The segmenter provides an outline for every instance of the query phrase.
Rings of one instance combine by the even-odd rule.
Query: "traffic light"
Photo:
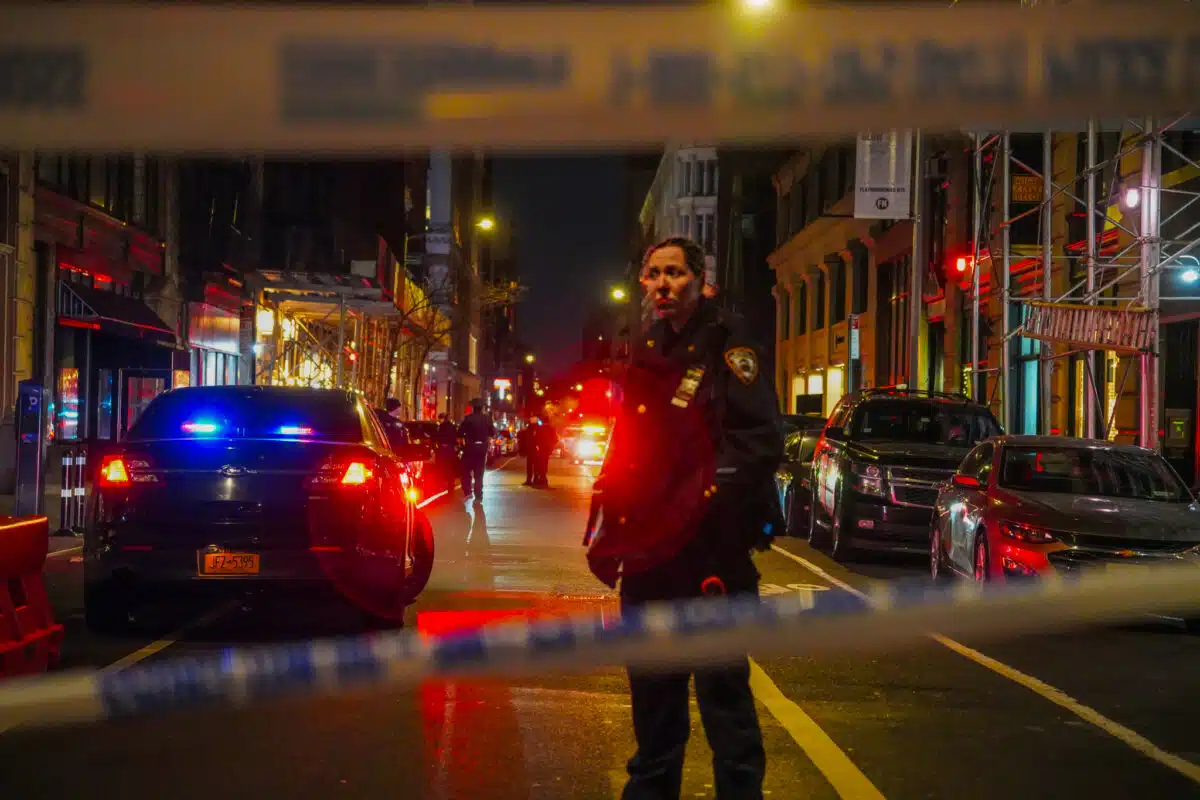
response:
[[[973,265],[973,256],[958,256],[955,262],[955,272],[960,276],[964,276],[969,273]]]

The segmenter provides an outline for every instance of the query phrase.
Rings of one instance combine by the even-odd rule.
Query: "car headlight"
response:
[[[1029,543],[1045,544],[1057,541],[1057,537],[1049,530],[1035,526],[1011,522],[999,522],[999,528],[1002,534],[1010,538]]]
[[[884,493],[884,478],[882,469],[878,466],[873,464],[866,464],[852,463],[849,468],[852,475],[852,486],[860,493],[882,497]]]

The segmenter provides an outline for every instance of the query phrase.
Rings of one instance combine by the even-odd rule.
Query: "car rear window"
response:
[[[130,432],[128,439],[141,440],[211,437],[251,437],[309,438],[347,442],[362,442],[364,431],[354,402],[349,396],[335,392],[290,392],[218,389],[180,389],[161,395],[148,406]]]

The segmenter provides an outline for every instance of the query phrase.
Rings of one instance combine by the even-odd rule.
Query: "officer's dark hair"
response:
[[[647,248],[643,257],[641,266],[644,268],[653,254],[659,250],[670,247],[678,247],[683,252],[687,266],[694,275],[701,276],[705,275],[705,254],[703,248],[690,238],[682,236],[670,236]]]

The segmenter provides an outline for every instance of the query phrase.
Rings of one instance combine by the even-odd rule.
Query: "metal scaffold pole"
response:
[[[926,263],[922,208],[925,201],[923,181],[924,177],[924,157],[922,135],[918,129],[913,136],[912,230],[913,239],[908,292],[909,298],[907,327],[908,345],[907,386],[912,390],[919,386],[920,340],[920,327],[923,308],[922,301],[923,280]]]
[[[339,311],[338,334],[336,360],[336,382],[337,388],[344,388],[344,373],[343,356],[345,344],[346,302],[346,298],[343,293],[339,299]]]
[[[1097,131],[1095,119],[1089,119],[1087,124],[1086,143],[1086,224],[1085,228],[1086,242],[1086,295],[1088,304],[1094,305],[1097,301],[1094,295],[1096,284],[1096,264],[1098,247],[1096,217]],[[1095,438],[1097,433],[1098,399],[1094,388],[1097,384],[1096,353],[1088,350],[1084,355],[1084,386],[1083,390],[1084,418],[1083,437]]]
[[[1158,254],[1159,188],[1160,137],[1154,127],[1155,121],[1148,117],[1143,121],[1143,145],[1141,175],[1140,264],[1140,298],[1153,315],[1158,328],[1158,292],[1160,269]],[[1142,447],[1157,448],[1157,403],[1158,399],[1157,358],[1159,351],[1160,326],[1154,333],[1150,352],[1139,353],[1139,443]]]
[[[999,371],[1001,406],[1001,424],[1006,432],[1011,432],[1011,414],[1012,406],[1010,388],[1011,339],[1009,335],[1010,329],[1010,295],[1011,227],[1008,223],[1010,216],[1011,186],[1011,135],[1007,131],[1002,134],[1001,168],[1002,194],[1000,216],[1002,227],[1001,245],[1002,251],[1001,276],[1001,362]]]
[[[1052,299],[1053,257],[1052,252],[1053,230],[1053,154],[1054,136],[1052,131],[1048,130],[1043,135],[1042,191],[1042,274],[1043,287],[1042,298],[1048,302]],[[1040,412],[1039,432],[1044,435],[1048,435],[1053,427],[1052,420],[1052,388],[1053,372],[1052,349],[1050,344],[1043,342],[1039,344]]]
[[[983,202],[984,197],[982,176],[983,162],[983,137],[976,132],[973,136],[973,163],[974,169],[973,184],[974,198],[972,220],[973,249],[972,272],[971,362],[971,397],[980,402],[986,402],[982,388],[982,374],[979,370],[980,351],[981,305],[981,282],[979,265],[981,249]]]

